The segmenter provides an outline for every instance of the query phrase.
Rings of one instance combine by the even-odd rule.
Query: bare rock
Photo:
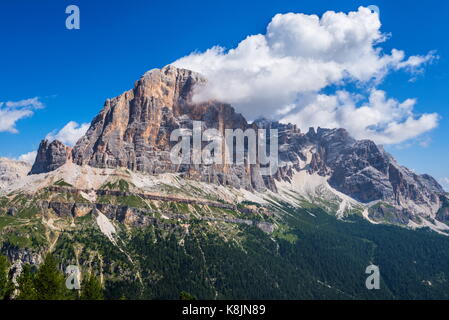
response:
[[[64,165],[71,157],[71,148],[66,146],[58,140],[54,140],[52,143],[47,140],[43,140],[40,144],[35,162],[29,174],[38,174],[53,171]]]

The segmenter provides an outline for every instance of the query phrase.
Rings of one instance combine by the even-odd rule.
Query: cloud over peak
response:
[[[39,100],[38,96],[34,98],[26,99],[18,101],[14,101],[0,102],[0,132],[18,133],[18,130],[16,128],[16,123],[20,120],[24,118],[32,116],[34,114],[34,110],[39,109],[44,107],[43,103]]]
[[[174,62],[175,66],[196,71],[204,75],[209,81],[202,87],[198,88],[194,97],[196,101],[216,99],[231,103],[250,120],[261,116],[290,121],[299,125],[330,127],[343,126],[358,138],[369,138],[381,143],[398,143],[416,136],[437,126],[438,114],[414,115],[413,110],[416,100],[410,99],[401,103],[386,97],[386,93],[375,88],[389,72],[402,69],[412,73],[420,71],[424,65],[437,57],[431,52],[424,55],[407,57],[403,51],[394,48],[390,53],[384,53],[380,44],[388,39],[380,30],[381,24],[378,14],[361,6],[358,11],[347,13],[325,12],[322,17],[297,13],[277,14],[268,25],[266,33],[249,36],[235,48],[229,50],[216,46],[202,53],[193,53]],[[367,88],[365,93],[358,89],[357,95],[364,94],[369,103],[358,105],[354,95],[342,89],[333,95],[323,95],[323,90],[332,86],[344,87],[349,84]],[[321,117],[310,115],[312,110]],[[364,121],[355,123],[357,118]],[[354,119],[349,113],[355,113]]]
[[[33,151],[20,155],[17,159],[18,161],[22,161],[27,163],[31,165],[33,165],[35,161],[37,155],[37,151]]]
[[[74,146],[79,139],[85,134],[89,127],[88,123],[79,124],[73,121],[69,121],[63,128],[59,130],[55,130],[48,134],[47,133],[46,139],[50,141],[57,140],[69,146]],[[23,161],[31,165],[34,163],[37,155],[37,151],[33,151],[23,154],[16,158],[13,158],[13,160]]]
[[[447,192],[449,192],[449,178],[445,177],[443,179],[442,177],[439,181],[443,187],[446,191]]]
[[[352,94],[346,91],[337,91],[335,95],[328,95],[322,94],[312,95],[302,103],[298,104],[296,109],[281,118],[281,122],[297,123],[300,128],[307,128],[315,126],[337,128],[346,128],[356,139],[370,139],[382,144],[397,144],[420,135],[438,126],[439,117],[437,113],[418,115],[413,114],[413,109],[417,101],[413,99],[408,99],[402,102],[392,98],[388,98],[385,91],[372,89],[369,93],[368,99],[362,101],[360,96]]]
[[[78,124],[78,122],[70,121],[59,131],[55,130],[47,135],[46,139],[50,141],[57,140],[69,146],[74,146],[79,139],[86,133],[89,127],[89,123]]]

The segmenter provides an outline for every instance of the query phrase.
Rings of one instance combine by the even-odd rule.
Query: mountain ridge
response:
[[[205,80],[189,71],[168,67],[161,70],[152,70],[138,81],[133,89],[105,102],[105,106],[95,118],[86,134],[71,148],[58,141],[42,140],[33,166],[10,160],[0,160],[0,253],[7,255],[13,266],[10,272],[17,279],[25,264],[39,265],[48,251],[57,256],[63,269],[73,264],[102,278],[107,299],[176,299],[181,291],[188,291],[203,299],[317,298],[322,299],[447,297],[446,260],[449,229],[449,196],[430,175],[419,175],[401,166],[383,148],[368,140],[357,141],[344,129],[309,128],[305,133],[295,126],[262,119],[249,123],[228,104],[216,101],[190,103],[195,78],[200,83]],[[191,130],[195,121],[203,121],[203,129],[278,129],[280,167],[273,176],[261,176],[259,164],[223,165],[192,164],[174,165],[168,158],[172,145],[168,138],[173,129]],[[364,286],[366,265],[378,264],[382,271],[382,291],[367,291]]]
[[[371,207],[370,218],[406,225],[421,224],[421,218],[435,219],[445,204],[441,197],[445,192],[435,179],[427,175],[418,175],[397,163],[390,154],[370,140],[356,140],[344,129],[309,128],[308,132],[304,133],[294,125],[275,122],[265,119],[258,119],[250,123],[229,104],[216,101],[191,103],[194,89],[207,81],[200,74],[184,69],[179,69],[169,65],[161,69],[150,70],[136,82],[134,88],[114,98],[106,100],[104,107],[94,119],[85,135],[71,149],[56,140],[51,142],[43,140],[40,145],[36,160],[30,174],[51,172],[69,162],[79,165],[110,169],[123,168],[152,175],[164,173],[176,173],[185,178],[237,188],[244,188],[251,192],[263,192],[267,190],[278,193],[276,180],[290,182],[294,173],[306,169],[308,173],[326,177],[330,187],[363,204],[386,202]],[[201,165],[186,164],[176,165],[171,162],[169,154],[173,144],[169,138],[171,131],[179,128],[192,129],[193,121],[202,121],[204,127],[217,129],[224,134],[224,129],[279,129],[279,159],[282,164],[274,176],[261,176],[259,164]]]

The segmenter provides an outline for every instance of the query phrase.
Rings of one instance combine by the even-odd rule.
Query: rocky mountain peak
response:
[[[30,174],[36,174],[48,172],[52,171],[57,169],[66,163],[66,162],[71,160],[71,148],[65,145],[61,142],[57,140],[51,142],[45,139],[40,143],[35,162],[31,169]]]
[[[196,86],[201,86],[206,81],[200,74],[187,70],[168,66],[161,69],[150,70],[135,83],[134,88],[112,99],[108,99],[100,113],[94,118],[88,131],[71,150],[58,141],[42,141],[31,174],[46,172],[54,170],[73,158],[75,164],[99,168],[123,168],[148,174],[178,173],[185,178],[250,190],[263,191],[267,189],[277,193],[276,181],[290,181],[295,172],[305,170],[311,175],[318,175],[326,178],[330,186],[342,193],[362,203],[381,201],[395,206],[399,223],[407,223],[410,214],[431,215],[441,207],[440,193],[444,192],[440,185],[428,175],[419,175],[401,166],[380,146],[369,140],[356,140],[344,129],[310,128],[305,134],[294,125],[281,123],[262,118],[250,124],[228,104],[217,101],[208,101],[196,104],[192,100]],[[282,165],[274,176],[261,176],[259,165],[239,164],[232,165],[174,164],[170,159],[170,150],[176,142],[170,141],[170,134],[177,128],[192,130],[193,121],[203,121],[203,130],[213,128],[224,134],[224,129],[239,129],[258,128],[279,130],[279,160]],[[380,211],[373,215],[386,215],[387,209],[381,207]]]
[[[189,177],[206,181],[258,189],[264,188],[263,177],[252,175],[253,169],[248,167],[231,168],[226,166],[178,165],[172,163],[170,159],[170,150],[176,142],[170,142],[170,133],[179,128],[192,129],[193,121],[203,121],[205,129],[214,128],[224,133],[225,129],[246,129],[249,125],[242,115],[238,114],[230,105],[216,101],[208,101],[200,103],[193,103],[194,86],[203,84],[206,80],[198,74],[188,70],[168,66],[160,70],[155,69],[148,72],[136,82],[134,88],[113,99],[107,100],[103,109],[93,121],[85,136],[79,140],[73,150],[73,159],[76,164],[102,168],[112,168],[123,167],[136,171],[152,174],[172,172],[180,172]]]

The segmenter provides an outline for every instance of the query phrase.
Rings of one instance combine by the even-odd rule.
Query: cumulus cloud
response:
[[[34,114],[34,110],[39,109],[44,107],[43,103],[39,99],[38,97],[17,101],[0,102],[0,132],[18,133],[18,130],[16,128],[16,123],[23,118],[30,117]]]
[[[373,89],[370,93],[367,101],[359,101],[361,96],[352,94],[345,91],[339,91],[334,95],[317,94],[305,100],[305,105],[300,105],[282,118],[280,122],[289,122],[298,124],[300,128],[305,128],[318,126],[322,127],[345,128],[357,139],[371,139],[382,144],[395,144],[415,137],[434,128],[438,125],[439,115],[435,113],[430,114],[416,115],[412,112],[417,100],[409,99],[402,102],[386,97],[385,91]]]
[[[379,45],[389,38],[380,31],[381,25],[379,15],[361,6],[357,11],[346,14],[329,11],[321,16],[290,13],[275,15],[268,26],[265,34],[251,35],[239,43],[237,47],[230,50],[217,46],[202,53],[195,52],[174,62],[175,66],[196,71],[204,75],[208,80],[206,84],[196,89],[194,100],[198,102],[203,100],[216,99],[231,103],[251,121],[260,116],[291,121],[299,125],[330,127],[346,126],[353,135],[360,138],[371,138],[380,143],[397,143],[416,136],[435,127],[438,120],[437,114],[414,115],[413,108],[416,102],[410,99],[400,103],[393,99],[386,99],[385,93],[375,88],[389,72],[402,69],[412,73],[421,71],[422,67],[437,57],[433,52],[424,55],[407,57],[403,51],[395,49],[386,54]],[[358,107],[356,99],[342,90],[334,95],[326,95],[322,93],[324,89],[337,85],[343,87],[349,84],[368,88],[369,103]],[[323,117],[311,115],[312,110]],[[362,123],[355,123],[356,119],[363,119]],[[382,113],[390,110],[390,114]],[[307,116],[307,120],[300,117]]]
[[[17,159],[17,160],[25,162],[31,165],[34,164],[36,158],[37,152],[38,151],[33,151],[20,155]]]
[[[88,123],[79,124],[73,121],[69,121],[60,131],[55,130],[47,135],[46,138],[48,141],[58,140],[63,143],[70,146],[74,146],[79,139],[86,133],[89,127]]]

